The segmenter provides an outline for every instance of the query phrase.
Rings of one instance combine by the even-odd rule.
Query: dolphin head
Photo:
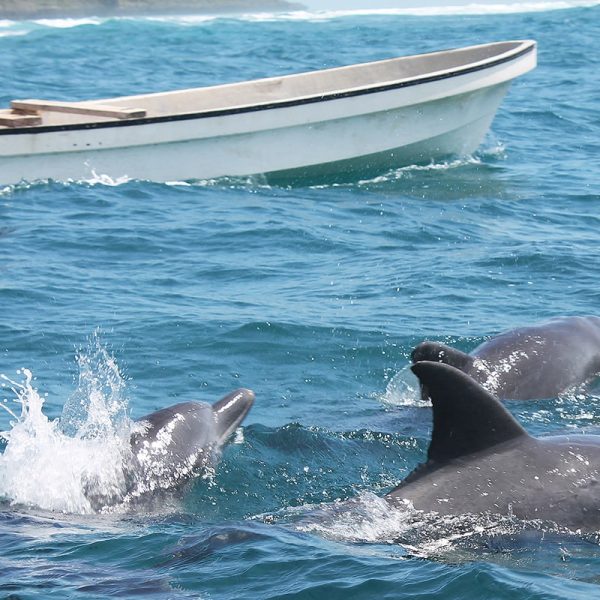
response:
[[[424,361],[438,362],[450,365],[465,372],[469,369],[473,362],[473,357],[454,348],[438,342],[424,341],[417,345],[411,353],[411,360],[413,364]]]
[[[230,393],[212,405],[202,402],[183,402],[157,411],[139,419],[139,429],[132,434],[130,442],[132,453],[132,482],[130,486],[133,494],[137,495],[160,488],[165,489],[174,487],[200,474],[202,470],[214,466],[220,455],[221,448],[242,421],[254,403],[254,393],[247,389],[241,388]]]
[[[469,355],[454,348],[438,342],[428,341],[423,341],[415,347],[411,353],[411,360],[413,365],[422,362],[437,362],[450,365],[466,373],[473,364],[473,358]],[[430,399],[430,394],[425,382],[420,380],[421,394],[422,401]]]

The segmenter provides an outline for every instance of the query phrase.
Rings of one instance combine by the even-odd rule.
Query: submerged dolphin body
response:
[[[155,412],[138,419],[142,431],[134,433],[131,437],[131,447],[133,455],[133,482],[131,486],[133,495],[139,495],[157,489],[167,489],[178,485],[212,467],[222,446],[242,421],[254,403],[254,393],[250,390],[242,388],[230,393],[211,406],[200,402],[184,402]]]
[[[490,513],[515,516],[525,520],[539,519],[551,521],[574,530],[600,531],[600,436],[576,435],[535,438],[529,435],[496,398],[472,378],[454,367],[438,362],[418,362],[412,366],[412,370],[429,392],[433,406],[433,428],[427,462],[416,469],[396,488],[385,496],[392,505],[409,501],[415,509],[447,515]]]
[[[557,318],[541,324],[519,328],[503,333],[481,344],[468,354],[440,343],[427,341],[416,346],[411,355],[412,362],[427,361],[441,362],[453,366],[470,375],[487,389],[502,399],[517,399],[522,400],[555,397],[575,387],[588,382],[600,373],[600,318],[591,316]],[[422,398],[428,397],[427,389],[422,387]]]

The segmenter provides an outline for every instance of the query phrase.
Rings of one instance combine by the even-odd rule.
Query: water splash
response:
[[[399,371],[388,381],[385,392],[379,396],[379,401],[387,405],[398,406],[414,406],[419,407],[432,406],[430,401],[421,399],[420,387],[417,378],[411,371],[409,364]]]
[[[234,189],[245,189],[249,190],[260,189],[271,189],[272,186],[268,183],[267,177],[263,174],[255,174],[257,175],[239,176],[222,176],[214,178],[202,179],[176,180],[163,182],[168,186],[179,187],[196,187],[207,188],[214,187]]]
[[[126,175],[125,175],[114,178],[107,174],[98,173],[93,169],[91,169],[91,175],[88,179],[78,180],[74,183],[83,184],[87,184],[91,186],[100,185],[111,187],[116,187],[135,180]]]
[[[363,492],[354,498],[327,504],[302,506],[288,509],[282,514],[284,520],[290,520],[296,530],[307,533],[315,533],[329,539],[348,542],[392,543],[405,532],[414,526],[409,518],[418,512],[410,504],[400,509],[393,506],[383,498],[369,492]]]
[[[393,505],[384,498],[369,492],[363,492],[352,499],[335,502],[287,508],[273,515],[261,515],[255,518],[271,523],[284,523],[301,532],[315,534],[331,540],[354,543],[387,544],[402,548],[407,555],[453,561],[471,560],[485,552],[490,554],[520,552],[524,548],[532,550],[531,542],[540,545],[546,537],[560,536],[561,548],[570,543],[580,544],[584,540],[593,546],[593,553],[598,554],[598,543],[594,535],[586,536],[551,522],[534,520],[520,520],[511,515],[482,514],[441,515],[436,512],[427,513],[416,509],[410,502],[405,500],[397,502]]]
[[[17,372],[24,377],[23,382],[16,382],[3,375],[2,379],[9,384],[21,409],[19,415],[9,409],[15,420],[11,422],[11,429],[0,434],[7,442],[6,449],[0,457],[0,495],[13,504],[20,504],[58,512],[89,514],[118,503],[125,498],[128,487],[128,473],[131,462],[130,436],[134,426],[127,415],[127,400],[124,393],[124,381],[113,358],[102,346],[97,335],[94,335],[87,350],[78,356],[80,374],[77,389],[66,404],[61,419],[50,420],[43,412],[44,399],[33,385],[33,374],[26,368]]]
[[[60,419],[50,420],[44,413],[44,399],[33,385],[33,374],[26,368],[17,372],[24,378],[20,383],[0,374],[6,388],[7,382],[21,408],[20,414],[4,404],[0,404],[14,418],[8,431],[0,432],[0,436],[7,442],[5,451],[0,457],[0,497],[12,503],[58,512],[83,514],[127,511],[133,509],[170,510],[173,491],[191,478],[202,477],[210,485],[216,475],[214,466],[220,455],[218,449],[210,444],[203,448],[191,447],[189,456],[183,456],[171,436],[179,415],[148,442],[134,443],[147,430],[148,422],[130,420],[125,379],[115,359],[103,344],[97,331],[90,338],[86,347],[79,351],[76,357],[79,368],[77,387],[65,404]],[[211,438],[210,419],[206,418],[207,436]],[[212,407],[205,405],[205,409],[212,419]],[[159,491],[160,507],[153,497]]]
[[[127,416],[128,406],[125,380],[115,359],[102,343],[99,332],[95,332],[91,337],[86,348],[81,348],[75,357],[79,368],[78,383],[76,389],[64,405],[60,421],[62,431],[68,435],[77,436],[85,439],[109,433],[113,428],[128,427],[129,421]]]

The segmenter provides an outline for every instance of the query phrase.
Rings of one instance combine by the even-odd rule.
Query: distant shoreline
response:
[[[0,19],[19,20],[51,18],[71,18],[94,17],[193,14],[210,14],[273,11],[286,11],[304,8],[301,4],[285,0],[0,0]]]

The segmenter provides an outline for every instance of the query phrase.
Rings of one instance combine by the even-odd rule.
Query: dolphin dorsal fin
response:
[[[423,386],[426,386],[433,405],[433,431],[428,453],[428,459],[435,462],[444,461],[487,449],[516,437],[529,435],[497,399],[472,378],[456,368],[439,362],[424,361],[416,363],[411,367]]]
[[[472,365],[474,358],[468,354],[439,342],[425,341],[417,345],[413,350],[411,354],[411,359],[413,363],[424,361],[441,362],[455,367],[463,371],[467,371]]]

